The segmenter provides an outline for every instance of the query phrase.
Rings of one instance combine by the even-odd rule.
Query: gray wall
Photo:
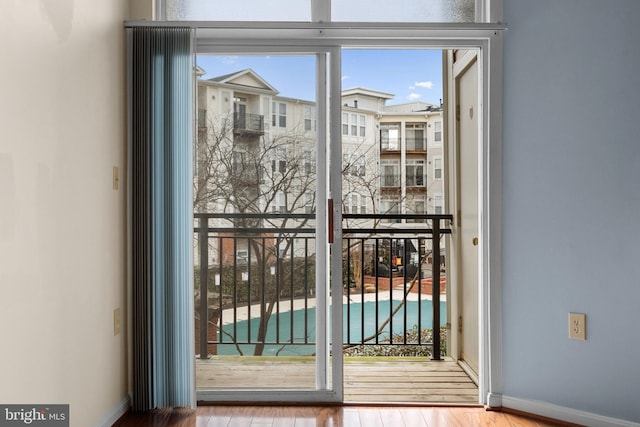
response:
[[[503,379],[505,396],[536,400],[616,418],[640,422],[640,327],[635,323],[640,316],[640,30],[640,0],[504,0],[504,17],[510,28],[505,34],[504,63],[503,287],[504,291]],[[567,314],[571,311],[587,313],[587,341],[568,340]]]

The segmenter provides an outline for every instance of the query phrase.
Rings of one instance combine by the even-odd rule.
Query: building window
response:
[[[348,135],[349,126],[348,123],[348,117],[349,117],[348,113],[342,113],[342,134],[344,135]]]
[[[438,180],[443,178],[442,177],[442,159],[440,158],[434,158],[433,162],[434,166],[434,179]]]
[[[359,134],[357,133],[358,127],[358,115],[356,114],[352,114],[351,117],[351,136],[356,136]]]
[[[395,198],[382,198],[380,201],[380,205],[381,213],[389,215],[395,215],[400,213],[400,206],[399,201]],[[399,219],[383,219],[382,222],[399,222]]]
[[[314,131],[315,129],[315,125],[314,114],[311,106],[304,106],[304,127],[305,131]]]
[[[308,214],[316,212],[315,211],[315,193],[313,192],[307,191],[305,193],[304,212]]]
[[[400,150],[400,137],[399,126],[396,124],[380,124],[380,131],[381,151],[395,151]]]
[[[414,200],[407,204],[407,207],[409,211],[408,213],[415,214],[425,214],[425,201],[421,199],[422,200]],[[406,223],[422,223],[426,221],[423,219],[408,219]]]
[[[271,208],[272,213],[286,213],[287,209],[286,198],[286,194],[282,191],[278,191],[275,196],[273,201],[272,210]]]
[[[273,150],[272,154],[271,165],[271,170],[275,173],[276,171],[284,174],[287,169],[287,151],[285,147],[280,147]]]
[[[398,160],[380,160],[380,176],[381,180],[380,187],[396,187],[400,186],[400,166]]]
[[[426,150],[425,132],[424,131],[425,129],[424,124],[407,124],[406,127],[406,150],[414,150],[421,151]]]
[[[362,195],[357,193],[353,193],[348,196],[347,202],[347,209],[348,213],[355,214],[366,214],[366,198]]]
[[[425,186],[424,160],[408,160],[406,166],[406,186],[418,186],[420,187]]]
[[[287,107],[286,103],[280,103],[272,102],[272,126],[277,127],[286,128],[286,113]]]
[[[342,134],[345,135],[365,137],[366,133],[366,115],[351,114],[342,112]]]
[[[443,210],[444,206],[443,196],[441,194],[438,194],[434,195],[434,213],[437,214],[443,214],[444,208]]]
[[[314,152],[311,150],[305,150],[303,154],[303,168],[305,176],[311,176],[315,171]]]
[[[237,250],[236,253],[236,259],[238,264],[244,264],[248,263],[248,250],[241,249],[243,250]]]
[[[366,159],[364,155],[357,153],[343,154],[343,173],[347,175],[363,177],[366,175]]]
[[[434,128],[434,141],[437,142],[441,142],[442,138],[442,122],[440,121],[438,121],[434,123],[435,130]]]

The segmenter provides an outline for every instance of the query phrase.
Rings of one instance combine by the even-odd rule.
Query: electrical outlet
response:
[[[115,309],[113,314],[114,328],[114,336],[116,336],[120,334],[121,328],[121,321],[120,308],[116,308],[118,309]]]
[[[586,340],[586,315],[583,313],[569,313],[569,338],[579,340]]]

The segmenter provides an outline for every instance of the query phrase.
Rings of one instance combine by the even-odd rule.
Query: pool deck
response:
[[[344,365],[344,380],[345,402],[360,403],[461,404],[467,405],[478,404],[478,388],[454,360],[432,361],[426,358],[408,357],[346,357]],[[313,357],[261,357],[219,356],[206,360],[196,359],[196,385],[198,389],[209,390],[242,389],[274,390],[291,389],[313,389],[315,384],[315,365]]]

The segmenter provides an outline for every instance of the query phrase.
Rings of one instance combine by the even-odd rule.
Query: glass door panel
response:
[[[319,235],[318,228],[325,220],[326,178],[324,155],[320,148],[326,125],[318,122],[318,112],[317,91],[317,55],[291,56],[207,56],[197,57],[197,81],[198,135],[194,152],[195,270],[196,386],[198,390],[327,390],[326,372],[327,344],[318,342],[318,337],[326,338],[327,305],[317,303],[328,299],[327,274],[318,270],[317,260],[327,252],[326,233]]]

